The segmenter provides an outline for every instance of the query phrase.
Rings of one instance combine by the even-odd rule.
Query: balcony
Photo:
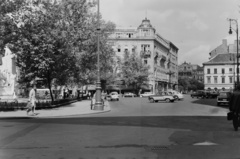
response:
[[[150,50],[146,51],[142,50],[140,53],[142,58],[151,58],[151,51]]]

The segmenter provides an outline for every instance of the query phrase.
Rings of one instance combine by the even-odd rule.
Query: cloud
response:
[[[195,64],[202,65],[202,63],[207,62],[209,59],[210,45],[201,45],[187,52],[182,54],[183,55],[179,55],[179,64],[181,64],[186,61],[187,62],[191,62],[189,63]]]
[[[184,21],[186,29],[198,29],[200,31],[204,31],[208,29],[209,28],[207,24],[201,20],[199,15],[195,12],[189,11],[179,11],[179,17],[180,21]]]
[[[162,23],[166,21],[168,18],[174,14],[174,10],[168,10],[161,12],[157,11],[151,12],[150,10],[149,14],[150,15],[146,17],[149,17],[149,19],[156,19]]]

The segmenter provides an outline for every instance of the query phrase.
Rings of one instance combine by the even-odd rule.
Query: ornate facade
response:
[[[142,59],[143,63],[150,66],[150,70],[151,75],[149,77],[149,89],[154,93],[165,90],[172,89],[177,89],[178,79],[178,48],[171,42],[167,40],[158,34],[155,29],[151,24],[149,19],[145,18],[139,26],[139,27],[120,28],[116,28],[115,32],[110,36],[109,41],[116,53],[119,58],[123,58],[125,50],[131,52],[129,53],[136,52]]]
[[[203,67],[201,67],[198,65],[185,62],[180,65],[179,66],[179,70],[178,75],[179,73],[179,78],[187,77],[188,78],[192,78],[198,80],[198,81],[203,83],[204,81],[204,76]]]

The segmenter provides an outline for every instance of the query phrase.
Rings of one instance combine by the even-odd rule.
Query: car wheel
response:
[[[167,102],[170,102],[170,99],[168,98],[164,100]]]
[[[151,98],[150,101],[152,103],[154,103],[155,102],[153,98]]]

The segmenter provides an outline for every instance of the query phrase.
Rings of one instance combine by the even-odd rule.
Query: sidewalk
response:
[[[0,119],[3,118],[27,118],[25,117],[30,118],[59,118],[64,117],[81,115],[88,114],[102,113],[107,112],[111,110],[108,101],[105,101],[105,103],[104,110],[91,110],[90,107],[91,101],[89,100],[84,100],[80,101],[63,106],[57,108],[47,109],[36,110],[37,115],[31,116],[33,115],[27,115],[25,110],[9,111],[1,111],[0,114]]]

